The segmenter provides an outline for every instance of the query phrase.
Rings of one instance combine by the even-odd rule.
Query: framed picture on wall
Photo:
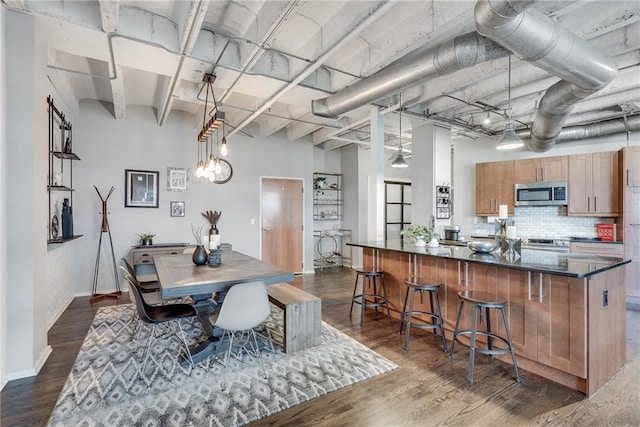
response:
[[[187,192],[189,183],[189,168],[183,168],[167,167],[167,191]]]
[[[132,170],[128,169],[125,172],[125,207],[138,207],[159,208],[158,182],[159,178],[159,171]]]
[[[173,217],[184,217],[185,215],[185,202],[183,201],[171,201],[170,204],[170,216]]]

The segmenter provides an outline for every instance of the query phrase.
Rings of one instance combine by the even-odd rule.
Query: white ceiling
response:
[[[205,72],[215,74],[214,90],[219,109],[226,113],[226,122],[234,131],[260,138],[284,130],[291,141],[305,137],[328,149],[368,138],[369,105],[347,112],[336,120],[312,115],[310,101],[328,96],[371,75],[417,48],[432,47],[475,29],[473,10],[476,0],[384,1],[178,0],[86,0],[2,0],[6,8],[30,12],[42,19],[50,46],[48,76],[67,105],[77,112],[79,100],[92,99],[113,104],[114,118],[125,119],[128,106],[139,105],[154,107],[161,126],[173,111],[185,111],[194,114],[194,141],[203,116],[204,90],[198,98]],[[577,104],[564,126],[593,123],[640,112],[640,1],[541,1],[532,6],[616,60],[619,70],[611,84]],[[504,57],[419,83],[404,90],[403,141],[410,142],[410,128],[429,119],[452,126],[454,139],[463,135],[475,138],[500,133],[504,128],[503,110],[507,107],[508,58]],[[519,129],[531,125],[539,99],[559,78],[513,55],[512,60],[512,114]],[[388,147],[397,144],[398,113],[385,115],[385,129]],[[381,107],[397,106],[397,91],[374,102]],[[488,107],[496,108],[490,125],[482,125]],[[364,123],[342,132],[335,131],[359,120]]]

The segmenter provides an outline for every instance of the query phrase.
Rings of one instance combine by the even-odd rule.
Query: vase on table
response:
[[[426,244],[425,240],[422,238],[417,238],[414,243],[415,246],[420,247],[424,247]]]
[[[437,248],[439,245],[439,243],[436,237],[433,237],[427,244],[428,247],[433,248]]]
[[[195,250],[192,255],[192,260],[195,265],[199,266],[204,265],[206,264],[208,260],[208,256],[207,251],[204,247],[203,245],[197,245]]]

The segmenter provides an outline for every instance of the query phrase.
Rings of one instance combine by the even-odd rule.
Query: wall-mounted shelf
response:
[[[343,203],[342,178],[341,174],[315,172],[313,175],[313,220],[341,220],[343,217],[342,207]]]
[[[73,205],[73,161],[81,160],[72,150],[72,124],[66,120],[65,116],[54,104],[53,99],[49,96],[47,100],[49,116],[48,177],[47,187],[48,195],[48,221],[47,244],[59,244],[74,240],[83,235],[73,235],[69,237],[63,237],[62,220],[62,208],[59,213],[57,209],[63,205],[62,199],[69,199],[71,208]],[[57,223],[58,230],[54,232],[54,223]]]

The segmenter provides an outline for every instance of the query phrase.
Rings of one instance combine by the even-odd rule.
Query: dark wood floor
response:
[[[358,324],[359,316],[348,318],[349,304],[354,277],[352,270],[344,269],[295,278],[297,285],[322,298],[323,320],[368,346],[399,365],[399,369],[286,410],[259,421],[255,425],[297,426],[302,425],[347,426],[504,425],[605,425],[640,426],[640,311],[628,310],[628,361],[621,371],[590,399],[522,370],[522,384],[515,383],[511,366],[482,356],[477,357],[475,385],[466,381],[467,351],[459,348],[452,362],[443,354],[440,343],[426,331],[417,331],[412,336],[410,352],[404,352],[397,332],[398,321],[389,326],[384,317],[368,313],[363,327]],[[38,377],[9,382],[0,395],[1,427],[45,425],[97,308],[109,304],[129,302],[125,295],[120,301],[108,300],[91,306],[86,298],[76,298],[49,332],[49,340],[54,350]]]

